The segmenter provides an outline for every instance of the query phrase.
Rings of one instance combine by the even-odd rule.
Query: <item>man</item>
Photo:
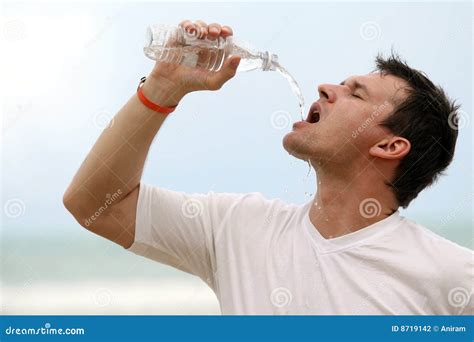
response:
[[[224,314],[472,314],[473,255],[471,251],[459,246],[400,216],[397,209],[406,206],[449,165],[453,157],[457,135],[455,125],[457,108],[444,93],[423,75],[393,55],[387,59],[376,58],[377,70],[366,75],[349,77],[338,85],[319,85],[319,100],[312,105],[307,120],[295,123],[292,131],[284,137],[284,149],[299,159],[310,161],[315,168],[318,181],[316,196],[304,206],[289,205],[277,199],[269,200],[257,193],[240,194],[216,193],[188,195],[140,183],[145,160],[151,143],[166,117],[188,92],[203,90],[216,90],[235,75],[239,60],[236,56],[227,59],[221,70],[216,73],[180,65],[157,63],[140,89],[116,115],[111,126],[105,129],[75,176],[64,196],[64,204],[81,225],[135,253],[199,276],[215,291]],[[189,32],[211,39],[233,35],[231,27],[186,21],[180,24]]]

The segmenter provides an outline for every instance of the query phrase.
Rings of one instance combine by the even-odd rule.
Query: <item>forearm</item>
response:
[[[154,138],[165,119],[164,115],[150,110],[141,103],[137,96],[133,96],[116,115],[111,123],[102,133],[77,172],[64,196],[64,203],[75,216],[89,217],[112,196],[113,201],[112,205],[128,195],[139,184],[147,154]],[[165,84],[160,84],[159,80],[148,78],[143,87],[143,92],[150,100],[164,106],[171,106],[177,104],[183,96],[174,88]]]

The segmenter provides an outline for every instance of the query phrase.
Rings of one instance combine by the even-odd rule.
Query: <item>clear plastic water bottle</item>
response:
[[[228,57],[237,55],[242,58],[237,71],[249,71],[259,69],[265,71],[278,69],[278,60],[276,54],[271,54],[267,51],[263,52],[257,51],[244,42],[237,42],[232,35],[226,38],[220,37],[213,40],[207,38],[203,39],[199,39],[196,33],[191,33],[180,27],[164,25],[159,24],[148,27],[146,34],[146,40],[144,48],[144,52],[146,56],[153,60],[169,63],[186,65],[192,67],[198,67],[212,71],[218,71]]]

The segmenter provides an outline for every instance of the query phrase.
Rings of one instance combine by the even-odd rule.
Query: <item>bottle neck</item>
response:
[[[248,70],[260,69],[263,71],[274,71],[278,62],[278,58],[276,54],[271,54],[267,51],[262,52],[255,50],[249,46],[244,42],[236,41],[232,36],[227,39],[227,46],[229,54],[238,55],[243,59],[252,60],[254,61],[259,60],[259,62]]]

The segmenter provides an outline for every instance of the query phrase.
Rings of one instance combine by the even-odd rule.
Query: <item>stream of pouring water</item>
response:
[[[307,161],[309,169],[308,168],[308,172],[306,177],[310,177],[309,176],[311,172],[312,166],[310,159],[307,160]]]
[[[304,103],[304,99],[303,94],[295,78],[283,67],[275,60],[274,64],[276,71],[286,78],[290,85],[292,91],[298,100],[300,111],[301,120],[303,121],[305,120]],[[308,172],[305,178],[308,178],[311,172],[312,166],[310,159],[308,162]],[[309,194],[310,198],[313,194]]]
[[[277,72],[287,79],[294,94],[297,97],[299,105],[300,111],[301,120],[305,120],[304,105],[304,98],[301,89],[298,84],[294,77],[283,67],[276,61],[274,63]],[[306,178],[308,178],[311,172],[312,166],[310,160],[307,161],[308,165],[308,172],[306,176]]]
[[[301,120],[304,120],[304,100],[303,95],[301,89],[298,84],[294,77],[284,68],[276,61],[274,63],[277,72],[287,79],[293,92],[297,98],[299,103],[300,110]]]

